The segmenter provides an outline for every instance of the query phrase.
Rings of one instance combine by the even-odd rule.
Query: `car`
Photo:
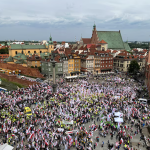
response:
[[[25,107],[24,110],[25,115],[27,116],[31,116],[32,114],[31,109],[29,107]]]

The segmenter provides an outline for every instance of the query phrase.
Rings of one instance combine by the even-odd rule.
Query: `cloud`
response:
[[[127,1],[113,0],[102,1],[96,0],[92,1],[82,0],[70,1],[72,0],[64,0],[62,1],[58,0],[52,1],[54,0],[20,0],[14,0],[13,2],[10,0],[1,0],[0,21],[0,29],[4,28],[2,32],[6,32],[9,28],[14,30],[16,27],[20,27],[24,30],[25,28],[29,30],[25,32],[30,32],[34,28],[38,33],[38,30],[53,30],[54,35],[59,28],[59,31],[64,30],[67,32],[69,37],[72,38],[72,32],[70,32],[71,29],[75,31],[75,33],[81,35],[81,32],[85,32],[87,36],[91,34],[92,26],[95,22],[98,30],[126,30],[130,35],[130,29],[141,30],[142,33],[143,28],[148,30],[150,25],[150,17],[149,15],[150,11],[149,7],[150,1],[146,0],[141,1],[139,0],[125,0]],[[24,35],[20,35],[20,39],[21,37]],[[64,34],[64,39],[66,38]]]

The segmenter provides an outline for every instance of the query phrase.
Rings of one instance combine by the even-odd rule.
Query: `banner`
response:
[[[73,124],[73,120],[69,121],[67,121],[63,120],[62,123],[63,124]]]

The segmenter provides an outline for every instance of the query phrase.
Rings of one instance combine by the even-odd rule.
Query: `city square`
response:
[[[147,128],[149,123],[149,105],[140,103],[137,96],[139,92],[143,95],[143,89],[146,93],[146,86],[142,86],[140,82],[137,82],[133,79],[121,74],[115,74],[111,75],[103,75],[103,77],[98,77],[97,80],[88,77],[86,80],[79,80],[72,82],[68,82],[62,81],[57,83],[57,93],[52,93],[52,86],[45,83],[38,85],[29,86],[27,89],[21,89],[14,91],[3,93],[1,93],[3,106],[1,103],[1,143],[7,143],[15,148],[19,150],[22,149],[57,149],[71,150],[78,149],[105,149],[147,149],[148,145],[145,142],[149,140],[148,133],[142,133],[146,130],[148,132]],[[26,107],[30,107],[32,116],[26,114],[24,110]]]

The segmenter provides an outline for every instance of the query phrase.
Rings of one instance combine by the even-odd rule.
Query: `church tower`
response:
[[[96,29],[96,27],[95,22],[93,26],[93,31],[91,39],[91,44],[98,44],[99,40]]]
[[[48,43],[48,52],[51,53],[51,51],[55,50],[54,49],[54,47],[51,35],[50,36]]]

